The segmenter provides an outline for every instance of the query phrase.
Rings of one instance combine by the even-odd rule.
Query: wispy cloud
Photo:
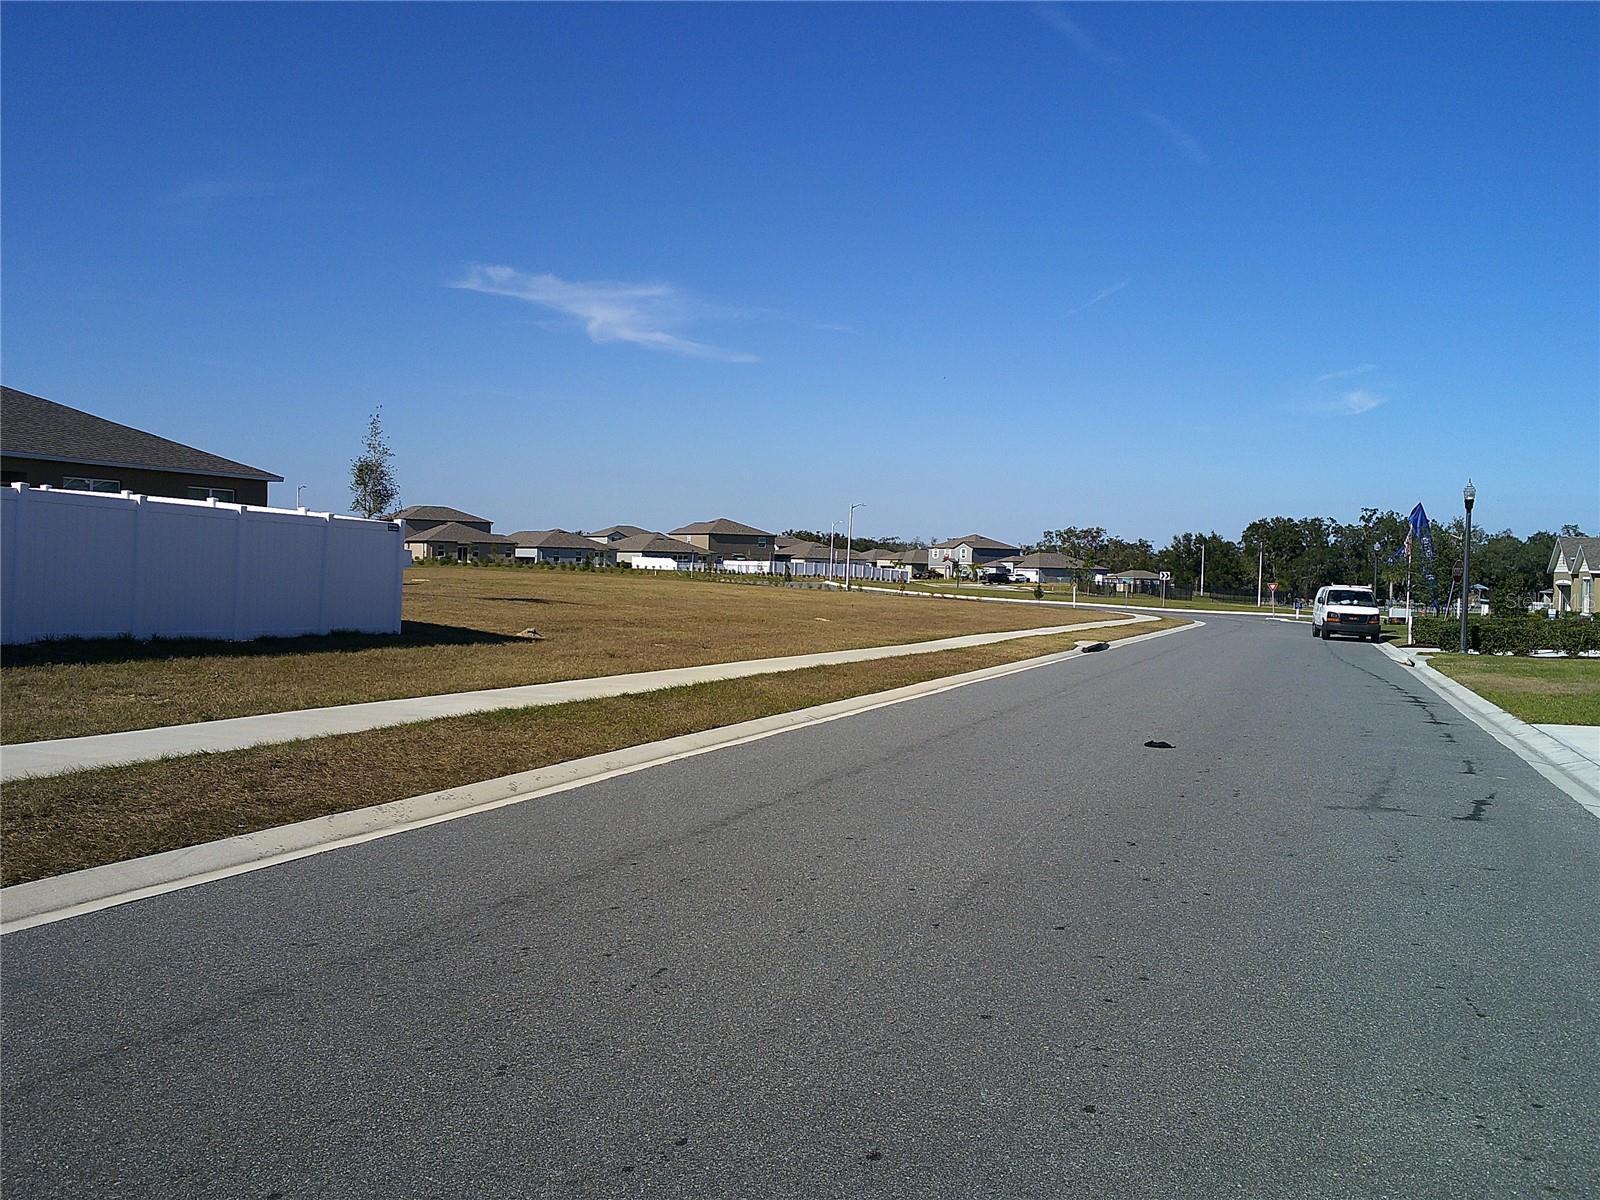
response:
[[[1105,46],[1065,11],[1061,5],[1042,3],[1033,7],[1042,21],[1063,35],[1081,57],[1126,79],[1119,87],[1123,100],[1139,111],[1148,124],[1160,132],[1181,156],[1190,162],[1199,165],[1209,164],[1210,158],[1199,139],[1170,117],[1152,107],[1148,102],[1140,104],[1130,96],[1126,78],[1131,74],[1129,65],[1123,57]]]
[[[1387,402],[1387,397],[1374,391],[1363,389],[1357,389],[1344,392],[1337,397],[1311,402],[1304,406],[1304,411],[1343,416],[1358,416],[1374,410]]]
[[[1105,66],[1120,68],[1124,66],[1123,58],[1103,46],[1080,25],[1069,17],[1061,7],[1048,4],[1037,4],[1035,10],[1042,20],[1063,34],[1081,55]]]
[[[1164,134],[1181,155],[1191,162],[1200,165],[1208,164],[1210,159],[1200,142],[1191,134],[1167,116],[1152,110],[1145,110],[1143,115],[1149,123]]]
[[[1102,290],[1083,303],[1069,310],[1067,316],[1075,316],[1084,312],[1125,288],[1132,282],[1131,277],[1122,280]]]
[[[710,305],[665,282],[637,283],[610,281],[568,281],[551,274],[526,274],[504,265],[473,265],[451,287],[515,298],[580,321],[592,342],[599,344],[621,342],[691,358],[734,363],[759,362],[753,355],[691,339],[676,331],[694,322],[741,315],[737,311]]]
[[[1320,384],[1367,374],[1377,369],[1377,364],[1363,363],[1354,366],[1337,370],[1318,376],[1314,382]]]

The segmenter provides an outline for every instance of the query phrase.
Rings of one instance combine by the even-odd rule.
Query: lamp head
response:
[[[1466,509],[1469,513],[1472,509],[1475,501],[1476,491],[1469,477],[1469,480],[1463,490],[1463,497]]]

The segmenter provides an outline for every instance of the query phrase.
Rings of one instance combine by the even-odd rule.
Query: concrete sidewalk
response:
[[[1557,724],[1534,724],[1534,728],[1550,736],[1591,763],[1600,778],[1600,726],[1565,725]]]
[[[595,677],[515,687],[309,709],[83,737],[24,743],[0,748],[0,780],[8,781],[203,752],[225,751],[503,709],[539,706],[629,694],[718,680],[987,645],[1016,639],[1154,622],[1155,616],[1136,615],[1123,618],[986,634],[967,635],[921,642]]]

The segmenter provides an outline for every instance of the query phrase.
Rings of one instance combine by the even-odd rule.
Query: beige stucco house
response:
[[[1595,574],[1600,565],[1600,537],[1562,536],[1557,539],[1548,570],[1552,577],[1553,607],[1557,614],[1571,612],[1590,614],[1595,613]]]

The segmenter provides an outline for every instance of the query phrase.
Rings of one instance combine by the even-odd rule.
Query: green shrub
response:
[[[1539,627],[1539,622],[1510,618],[1506,619],[1491,619],[1481,623],[1473,622],[1472,627],[1478,634],[1475,647],[1484,653],[1499,654],[1527,655],[1538,649],[1544,648],[1540,643],[1550,640]]]
[[[1551,647],[1571,656],[1600,651],[1600,622],[1593,618],[1565,617],[1548,623],[1555,634],[1552,640],[1555,644]]]

